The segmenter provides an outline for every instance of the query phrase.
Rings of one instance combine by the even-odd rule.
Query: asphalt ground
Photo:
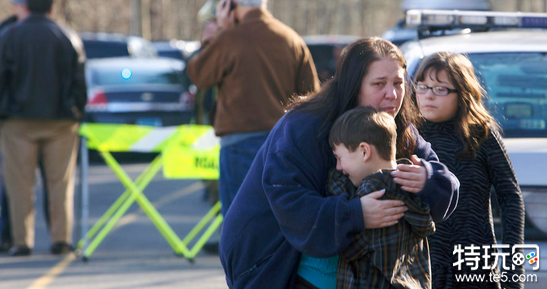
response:
[[[21,288],[69,288],[73,289],[104,288],[198,288],[214,289],[227,288],[218,255],[200,252],[192,263],[182,257],[176,256],[167,242],[136,203],[129,209],[86,262],[76,255],[54,256],[49,253],[50,243],[43,211],[43,194],[39,186],[36,193],[36,244],[32,255],[27,257],[10,257],[0,254],[0,288],[16,289]],[[164,180],[160,172],[143,192],[176,233],[182,239],[212,206],[203,198],[204,188],[202,182],[194,180]],[[94,164],[89,168],[89,224],[94,224],[124,190],[118,179],[106,165]],[[134,179],[145,169],[146,163],[122,165],[125,171]],[[75,226],[75,241],[81,235],[79,226]],[[218,240],[218,234],[214,234],[211,241]],[[77,206],[75,214],[79,215]]]
[[[0,288],[17,289],[68,288],[72,289],[157,288],[201,288],[208,289],[227,288],[218,255],[201,252],[197,255],[193,263],[174,254],[171,248],[137,204],[133,205],[85,263],[78,255],[54,256],[49,253],[50,244],[43,212],[43,194],[40,187],[40,180],[37,180],[36,221],[36,245],[32,255],[27,257],[10,257],[0,254]],[[164,180],[160,172],[145,190],[145,194],[176,233],[182,239],[212,206],[204,199],[204,186],[202,182],[194,180]],[[90,225],[94,224],[124,190],[118,179],[106,165],[92,164],[89,170],[89,189],[90,193],[89,216]],[[526,265],[526,274],[537,275],[537,281],[526,282],[525,288],[530,289],[547,288],[547,265],[541,266],[539,271],[533,271],[531,265]],[[144,170],[147,164],[143,163],[127,163],[122,165],[125,171],[134,179]],[[531,240],[525,243],[540,245],[540,264],[547,262],[547,240]],[[80,238],[80,226],[75,227],[75,241]],[[212,237],[212,241],[218,240],[218,233]],[[80,213],[77,205],[76,216]],[[76,205],[79,200],[77,191]]]

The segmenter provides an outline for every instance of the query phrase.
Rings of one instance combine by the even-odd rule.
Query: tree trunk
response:
[[[151,11],[151,5],[150,0],[141,0],[141,9],[142,17],[141,15],[142,27],[142,37],[148,40],[151,40],[151,21],[150,17]]]
[[[163,23],[162,28],[162,35],[164,39],[168,39],[175,38],[174,32],[172,28],[173,24],[173,20],[171,16],[171,0],[162,0],[162,4],[161,15],[163,21],[161,22]]]
[[[72,24],[71,23],[71,19],[69,10],[68,5],[68,0],[63,0],[57,5],[59,5],[60,11],[59,11],[63,18],[64,18],[64,22],[68,25]]]
[[[140,36],[142,35],[142,25],[141,0],[131,0],[131,18],[130,33],[131,35]]]

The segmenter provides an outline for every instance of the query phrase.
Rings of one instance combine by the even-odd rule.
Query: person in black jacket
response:
[[[82,118],[87,99],[84,72],[85,55],[81,41],[75,32],[59,26],[45,15],[51,12],[52,0],[27,0],[27,6],[31,14],[28,18],[3,33],[0,37],[0,117],[4,118],[0,137],[0,141],[4,151],[4,170],[9,203],[14,246],[10,249],[9,254],[14,256],[30,254],[34,244],[34,223],[33,200],[34,171],[39,158],[43,159],[46,172],[46,182],[50,192],[49,212],[51,216],[51,253],[56,254],[66,253],[72,251],[73,201],[75,169],[79,139],[78,134],[79,122]]]
[[[11,236],[9,220],[9,211],[7,203],[7,199],[5,190],[5,186],[3,180],[3,173],[4,172],[0,173],[1,178],[0,185],[0,252],[4,252],[9,250],[12,244],[12,240]],[[12,24],[16,23],[18,19],[18,15],[12,15],[0,23],[0,35]],[[0,160],[1,163],[1,157]]]
[[[10,1],[13,5],[14,11],[14,15],[10,16],[0,23],[0,35],[7,28],[12,24],[16,23],[17,21],[21,21],[23,20],[28,16],[29,12],[27,8],[26,7],[26,0],[10,0]]]
[[[0,33],[1,33],[6,29],[10,26],[9,25],[16,23],[18,20],[18,16],[16,15],[12,15],[0,23]]]
[[[3,177],[3,173],[0,168],[0,237],[0,252],[6,252],[11,248],[12,242],[9,213],[9,209]],[[24,20],[28,15],[28,10],[25,5],[24,0],[10,0],[13,5],[15,14],[7,18],[0,23],[0,35],[7,30],[10,26],[18,21]],[[0,164],[2,163],[1,152],[0,154]]]
[[[482,101],[486,94],[475,75],[472,62],[463,55],[444,52],[434,54],[423,60],[416,74],[416,99],[421,113],[426,120],[422,130],[422,136],[429,142],[441,161],[454,173],[461,182],[458,206],[449,220],[437,225],[437,232],[429,237],[433,288],[524,288],[522,283],[510,282],[525,272],[522,266],[513,267],[511,246],[523,243],[524,217],[524,206],[522,196],[508,155],[506,151],[496,122],[486,109]],[[494,232],[491,202],[491,187],[494,187],[500,207],[503,230],[502,244],[510,246],[502,251],[509,254],[506,258],[495,258],[497,243]],[[459,282],[456,276],[466,274],[470,277],[483,275],[500,274],[500,268],[507,278],[508,282]],[[456,250],[459,245],[462,249],[474,246],[478,248],[480,266],[476,266],[473,262],[461,262]]]

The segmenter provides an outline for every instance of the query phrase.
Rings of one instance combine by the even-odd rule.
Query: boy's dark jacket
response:
[[[265,143],[258,153],[239,191],[225,217],[220,242],[220,258],[226,274],[227,283],[230,288],[292,288],[296,277],[296,272],[301,252],[305,253],[313,257],[331,257],[337,255],[349,245],[356,234],[365,230],[363,215],[359,199],[349,200],[349,194],[333,197],[326,197],[326,188],[329,170],[334,167],[336,162],[328,142],[328,133],[332,124],[323,125],[324,119],[314,115],[295,111],[285,115],[271,131]],[[417,135],[415,154],[427,162],[422,162],[427,171],[427,180],[424,188],[418,195],[430,205],[433,220],[438,222],[448,217],[456,207],[459,182],[438,159],[428,143]]]
[[[390,288],[416,288],[427,289],[431,288],[431,271],[429,249],[427,237],[434,233],[435,225],[430,215],[429,205],[421,200],[416,194],[403,191],[400,186],[394,182],[394,178],[391,174],[395,169],[385,169],[365,177],[357,190],[353,186],[349,178],[333,168],[329,175],[329,181],[328,192],[333,195],[348,193],[352,199],[359,198],[379,190],[386,189],[380,200],[399,200],[404,202],[408,209],[400,220],[395,225],[382,228],[368,229],[364,232],[356,235],[353,242],[340,255],[338,266],[336,288],[341,289],[352,288],[373,289]],[[413,164],[409,159],[398,159],[397,164]]]

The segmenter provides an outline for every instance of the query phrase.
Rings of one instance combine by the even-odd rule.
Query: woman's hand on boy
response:
[[[394,182],[398,184],[402,185],[401,189],[413,193],[417,193],[421,191],[424,187],[426,180],[426,170],[420,160],[416,155],[412,155],[411,159],[414,164],[412,165],[397,165],[397,171],[391,173],[395,177]]]
[[[381,190],[366,195],[360,198],[364,219],[366,229],[381,228],[391,226],[397,223],[399,219],[403,217],[407,208],[404,203],[398,200],[378,200],[385,192],[385,190]]]

